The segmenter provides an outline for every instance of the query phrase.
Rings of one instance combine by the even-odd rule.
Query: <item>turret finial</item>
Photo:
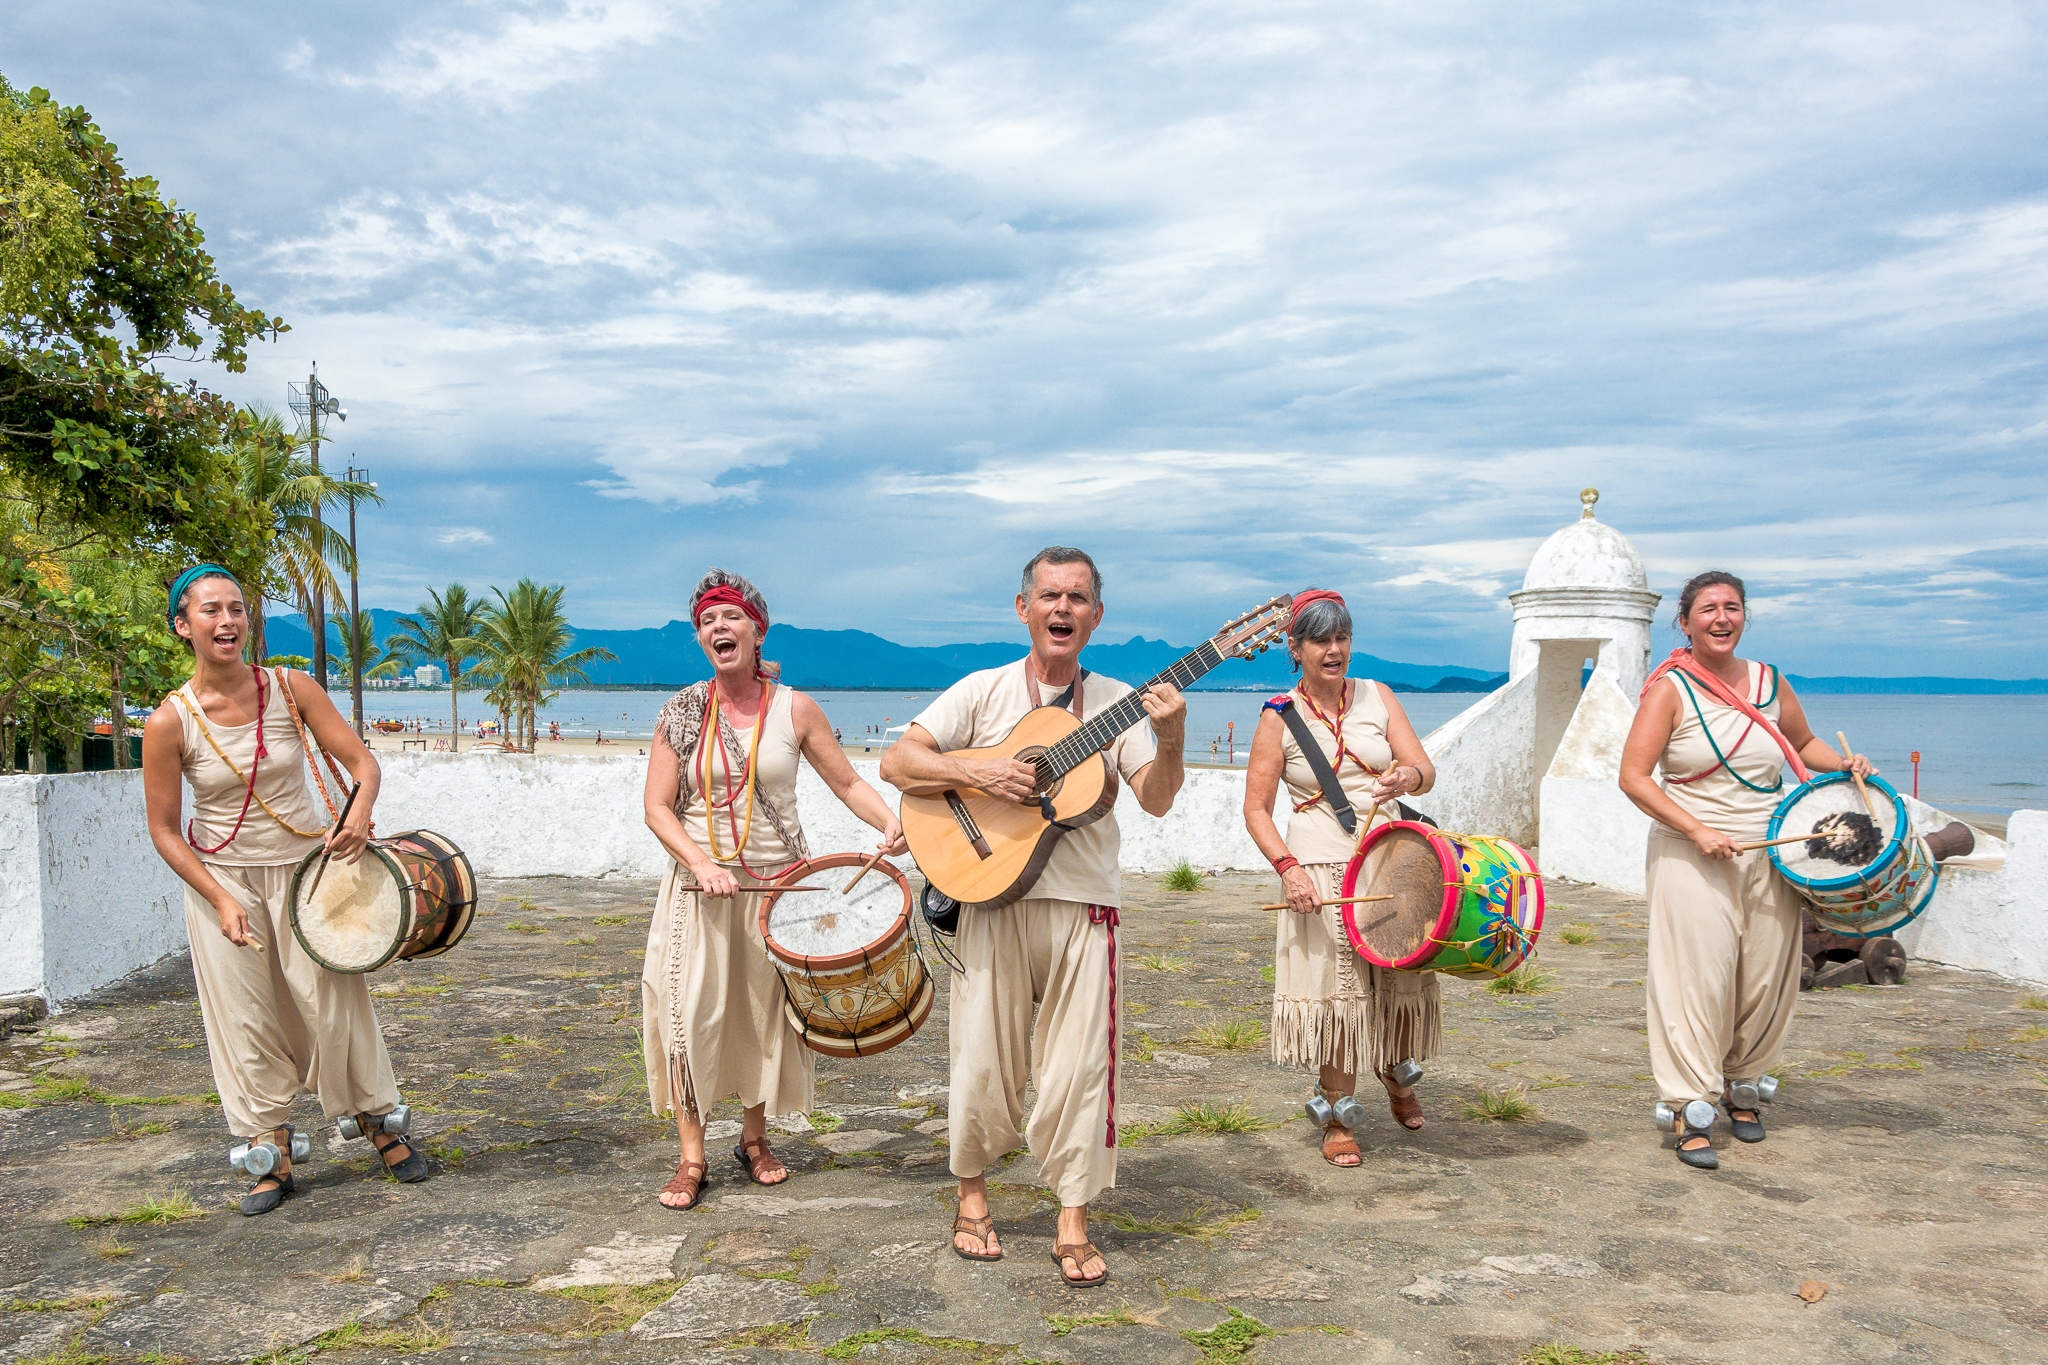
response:
[[[1581,491],[1580,498],[1583,507],[1582,520],[1591,520],[1595,519],[1594,507],[1600,496],[1597,488],[1587,487]]]

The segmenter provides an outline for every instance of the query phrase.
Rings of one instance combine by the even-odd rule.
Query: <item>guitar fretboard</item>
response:
[[[1122,733],[1147,717],[1140,696],[1149,686],[1164,682],[1181,691],[1224,661],[1212,640],[1201,646],[1085,722],[1076,731],[1047,749],[1039,761],[1052,779],[1062,776],[1104,748]]]

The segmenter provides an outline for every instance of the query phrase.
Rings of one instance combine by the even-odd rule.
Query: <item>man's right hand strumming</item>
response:
[[[1030,799],[1038,781],[1038,773],[1034,765],[1013,759],[1003,759],[960,764],[972,786],[990,795],[1023,803]]]

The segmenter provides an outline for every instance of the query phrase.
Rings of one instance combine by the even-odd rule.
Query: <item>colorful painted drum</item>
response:
[[[808,1047],[827,1056],[850,1058],[876,1055],[908,1039],[929,1016],[935,1000],[935,986],[910,931],[912,897],[906,877],[887,861],[880,862],[846,892],[867,857],[849,852],[803,861],[776,879],[780,885],[817,884],[817,890],[765,892],[760,913],[760,929],[785,985],[785,1013]]]
[[[1810,902],[1817,924],[1831,932],[1860,939],[1886,936],[1916,918],[1930,902],[1938,883],[1938,861],[1924,839],[1911,834],[1909,811],[1897,792],[1879,777],[1864,779],[1877,809],[1876,828],[1884,843],[1868,860],[1843,861],[1813,854],[1816,841],[1825,849],[1825,839],[1768,849],[1774,869]],[[1777,805],[1764,838],[1793,837],[1811,831],[1827,816],[1868,813],[1849,773],[1820,774],[1796,788]]]
[[[315,848],[297,867],[290,886],[289,915],[295,938],[315,961],[336,972],[364,973],[398,959],[426,958],[445,953],[465,936],[476,906],[476,878],[466,854],[444,837],[422,829],[371,841],[361,859],[353,864],[327,859],[323,848]]]
[[[1527,853],[1509,840],[1442,831],[1418,822],[1396,821],[1371,829],[1346,868],[1340,895],[1389,895],[1393,899],[1343,905],[1342,922],[1355,950],[1368,961],[1385,968],[1444,972],[1469,979],[1491,979],[1511,973],[1533,953],[1543,920],[1544,894],[1541,874]]]

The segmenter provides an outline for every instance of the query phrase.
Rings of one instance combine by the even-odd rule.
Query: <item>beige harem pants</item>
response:
[[[786,1016],[784,986],[759,929],[760,900],[749,894],[717,900],[675,889],[695,879],[672,860],[665,874],[650,929],[642,977],[643,1058],[652,1108],[657,1117],[672,1111],[698,1119],[712,1106],[736,1094],[744,1108],[765,1103],[769,1115],[809,1111],[814,1099],[815,1057]],[[743,886],[762,882],[734,869]]]
[[[1652,824],[1646,870],[1649,911],[1648,1039],[1659,1096],[1675,1109],[1697,1098],[1719,1104],[1728,1081],[1756,1079],[1775,1065],[1798,1000],[1803,899],[1775,871],[1764,852],[1749,852],[1730,860],[1709,860],[1700,855],[1690,839]]]
[[[251,931],[265,948],[237,947],[220,933],[218,913],[195,891],[187,887],[184,914],[213,1075],[229,1128],[237,1137],[254,1138],[288,1123],[290,1107],[302,1092],[315,1094],[326,1116],[387,1112],[399,1102],[391,1065],[377,1022],[365,974],[341,974],[322,967],[306,954],[289,925],[287,895],[296,864],[241,866],[206,863],[207,871],[245,907]]]
[[[1066,1207],[1085,1205],[1115,1182],[1117,1154],[1111,1122],[1115,1067],[1112,1040],[1120,1023],[1112,1010],[1111,923],[1091,923],[1088,905],[1067,900],[1027,899],[998,910],[962,909],[956,947],[965,970],[953,974],[950,1001],[950,1170],[964,1179],[979,1176],[1004,1155],[1028,1144],[1046,1182]],[[1024,1127],[1024,1098],[1035,1046],[1038,1056],[1036,1105]]]
[[[1359,956],[1346,935],[1339,906],[1326,906],[1317,914],[1277,911],[1272,1042],[1273,1060],[1282,1066],[1319,1068],[1326,1064],[1355,1077],[1362,1069],[1376,1073],[1408,1057],[1426,1062],[1441,1049],[1442,1011],[1437,973],[1380,968]],[[1346,863],[1301,864],[1323,900],[1338,897]]]

